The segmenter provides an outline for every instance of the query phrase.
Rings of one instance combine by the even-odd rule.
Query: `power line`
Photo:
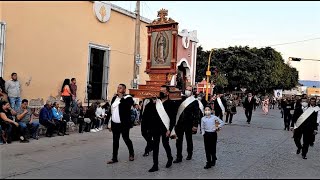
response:
[[[320,37],[316,37],[318,38],[307,39],[298,41],[283,43],[277,44],[265,46],[261,46],[257,48],[268,47],[277,46],[291,44],[299,43],[309,41],[316,40],[320,39]]]
[[[146,6],[151,14],[150,18],[151,17],[152,17],[153,12],[146,2],[142,1]]]
[[[133,56],[134,56],[134,53],[128,53],[117,50],[113,49],[112,49],[109,51],[114,51],[119,53],[128,55]],[[145,57],[148,55],[142,55],[141,53],[141,56],[145,56]]]

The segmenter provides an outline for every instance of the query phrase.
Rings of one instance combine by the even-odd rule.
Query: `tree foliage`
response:
[[[217,85],[219,85],[230,90],[239,89],[243,87],[256,92],[270,92],[274,89],[290,89],[294,87],[298,84],[298,71],[284,63],[284,61],[280,53],[270,47],[262,48],[250,48],[247,46],[243,47],[239,46],[224,48],[215,50],[212,54],[210,67],[210,71],[212,72],[211,80]],[[197,60],[196,81],[199,82],[205,77],[205,73],[207,69],[210,51],[204,51],[200,45],[197,50]],[[217,69],[219,72],[214,73]]]

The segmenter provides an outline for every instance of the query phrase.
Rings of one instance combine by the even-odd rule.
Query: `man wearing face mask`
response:
[[[294,140],[297,147],[297,154],[301,154],[300,153],[302,149],[302,157],[303,159],[307,159],[306,154],[307,156],[308,149],[310,144],[312,144],[313,140],[313,135],[317,134],[317,127],[319,123],[320,117],[320,109],[319,107],[315,105],[315,98],[311,98],[310,101],[310,106],[308,107],[307,99],[305,97],[301,99],[302,103],[301,102],[302,107],[296,109],[293,116],[294,128]],[[303,145],[301,145],[301,139],[303,135]]]
[[[162,143],[166,152],[168,160],[166,165],[166,169],[172,166],[173,156],[172,158],[171,149],[169,143],[169,138],[175,124],[175,103],[169,99],[169,86],[162,85],[160,91],[160,95],[159,99],[157,99],[152,103],[148,103],[148,106],[152,106],[149,110],[149,114],[151,114],[150,118],[149,118],[146,126],[152,137],[153,141],[153,165],[149,172],[154,172],[159,170],[158,166],[159,146],[160,142],[160,138],[162,138]]]
[[[182,162],[182,161],[183,155],[182,157],[183,138],[184,134],[186,135],[187,147],[187,151],[188,155],[186,159],[186,160],[190,160],[192,159],[193,151],[193,147],[192,134],[197,132],[197,128],[201,119],[203,115],[203,110],[204,108],[201,102],[192,95],[192,86],[187,86],[186,90],[185,91],[185,96],[183,96],[181,101],[177,103],[179,103],[180,104],[176,116],[176,125],[171,134],[173,138],[177,136],[176,144],[177,152],[177,157],[175,161],[172,162],[174,163],[178,163]]]

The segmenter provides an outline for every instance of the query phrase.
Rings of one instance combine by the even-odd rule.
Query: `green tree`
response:
[[[262,48],[250,48],[247,46],[244,47],[238,46],[233,47],[218,49],[213,52],[211,59],[211,72],[214,72],[216,66],[218,73],[212,77],[211,78],[216,84],[234,91],[235,87],[239,88],[243,87],[258,92],[270,92],[274,89],[290,89],[294,87],[298,84],[298,73],[296,69],[291,67],[284,63],[284,61],[280,53],[270,47]],[[210,51],[204,51],[201,46],[198,47],[197,62],[196,81],[198,82],[202,80],[205,76]]]

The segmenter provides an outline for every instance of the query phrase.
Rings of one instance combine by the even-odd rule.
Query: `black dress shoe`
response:
[[[154,166],[147,172],[154,172],[159,170],[159,168],[155,166]]]
[[[64,136],[64,134],[58,133],[56,134],[59,136]]]
[[[186,159],[187,160],[191,160],[192,158],[191,154],[190,156],[189,154]]]
[[[147,152],[146,151],[143,155],[143,157],[149,156],[149,153]]]
[[[206,163],[206,166],[204,166],[204,169],[208,169],[212,167],[211,166],[210,164],[212,163]]]
[[[173,159],[169,159],[166,165],[166,168],[170,168],[172,165]]]
[[[213,166],[215,166],[216,162],[215,160],[213,161],[212,161],[210,165]]]
[[[307,157],[306,156],[302,156],[303,159],[307,159]]]
[[[298,148],[296,152],[296,154],[300,154],[301,150],[301,148]]]
[[[113,164],[118,162],[118,160],[111,160],[106,163],[108,164]]]
[[[174,163],[178,163],[182,162],[182,158],[177,158],[177,159],[172,162]]]
[[[68,133],[64,133],[64,135],[70,135]]]
[[[134,161],[134,156],[132,155],[129,156],[129,161]]]

